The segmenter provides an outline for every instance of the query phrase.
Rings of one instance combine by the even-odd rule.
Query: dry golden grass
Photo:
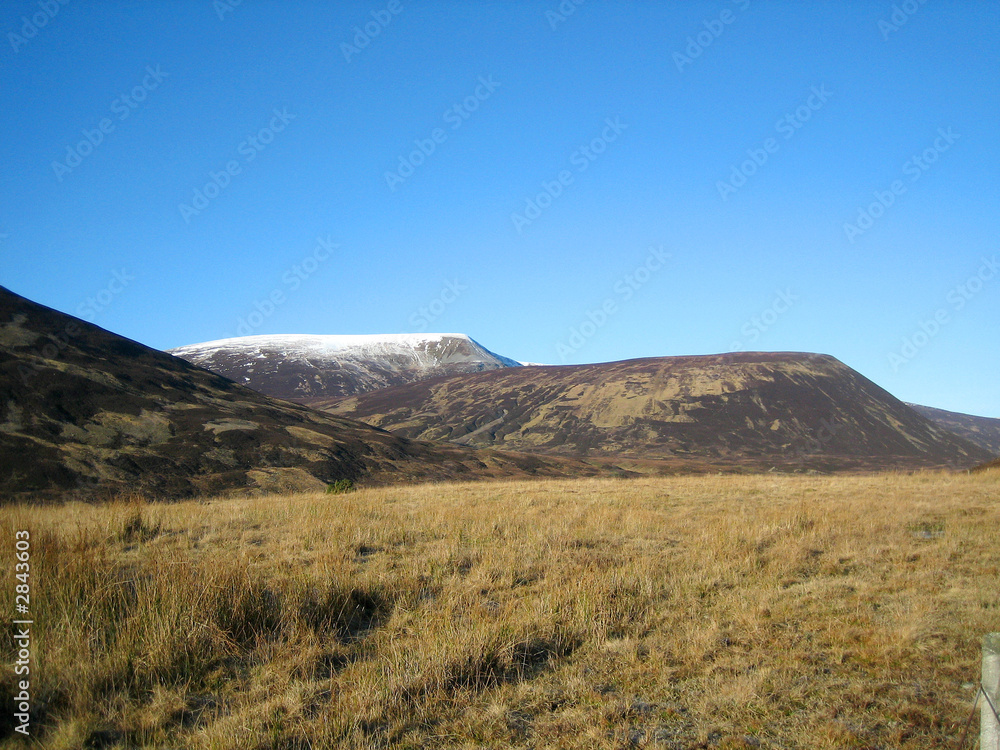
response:
[[[0,511],[0,547],[13,556],[13,532],[26,527],[32,534],[32,613],[35,619],[35,736],[44,748],[509,748],[928,748],[953,746],[972,705],[982,633],[1000,630],[1000,471],[974,475],[927,474],[854,477],[729,476],[456,484],[159,505],[126,502],[107,506],[7,507]],[[0,693],[9,707],[13,676],[5,671]]]

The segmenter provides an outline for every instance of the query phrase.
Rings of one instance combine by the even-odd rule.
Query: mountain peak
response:
[[[440,376],[520,366],[519,362],[493,353],[464,333],[392,333],[387,334],[271,334],[222,339],[170,349],[170,353],[257,390],[282,398],[298,400],[344,396]]]

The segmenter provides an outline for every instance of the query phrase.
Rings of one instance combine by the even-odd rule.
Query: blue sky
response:
[[[506,357],[546,363],[576,363],[747,349],[830,353],[905,400],[1000,418],[1000,137],[1000,4],[993,2],[596,2],[351,2],[7,0],[0,11],[0,164],[0,285],[160,349],[246,333],[464,332]]]

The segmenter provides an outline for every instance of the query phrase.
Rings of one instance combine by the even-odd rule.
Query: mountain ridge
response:
[[[605,470],[584,464],[412,441],[355,421],[317,412],[298,404],[273,399],[192,364],[34,302],[0,286],[0,492],[5,497],[48,499],[104,497],[132,490],[164,499],[234,491],[320,490],[340,478],[377,484],[405,481],[606,474]]]
[[[993,455],[1000,456],[1000,419],[980,416],[946,410],[907,402],[907,405],[931,420],[963,438],[980,446],[987,450],[991,451]]]
[[[684,457],[715,461],[742,458],[755,465],[774,464],[797,467],[910,468],[920,466],[972,466],[992,455],[933,423],[878,386],[830,355],[787,352],[743,352],[726,354],[637,359],[587,365],[561,365],[500,370],[434,379],[338,399],[309,401],[313,406],[373,424],[407,437],[513,448],[562,455],[672,460]],[[499,419],[503,410],[507,413],[499,425],[482,431],[484,425]]]
[[[283,334],[236,337],[173,348],[167,351],[270,396],[320,406],[333,400],[374,390],[456,374],[511,367],[558,367],[562,365],[520,361],[492,352],[466,333],[398,333],[389,334]],[[907,403],[912,408],[938,425],[996,455],[1000,455],[1000,420]],[[411,357],[400,359],[400,347],[413,351]],[[455,349],[466,349],[462,357],[454,358]]]

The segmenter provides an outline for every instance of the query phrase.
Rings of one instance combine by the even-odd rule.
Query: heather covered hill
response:
[[[599,364],[505,369],[420,382],[331,401],[312,402],[333,413],[367,422],[407,437],[575,456],[738,462],[748,466],[843,468],[901,468],[923,466],[968,467],[991,457],[990,453],[937,425],[830,355],[750,352],[718,355],[640,359]]]
[[[1000,456],[1000,419],[984,417],[949,411],[916,404],[908,404],[916,411],[948,430],[989,451],[994,455]]]
[[[177,358],[33,302],[0,287],[0,491],[6,496],[60,497],[105,495],[133,489],[159,497],[181,497],[210,492],[320,489],[339,479],[380,483],[410,480],[597,473],[597,469],[575,462],[562,462],[414,442],[354,421],[272,399]]]

